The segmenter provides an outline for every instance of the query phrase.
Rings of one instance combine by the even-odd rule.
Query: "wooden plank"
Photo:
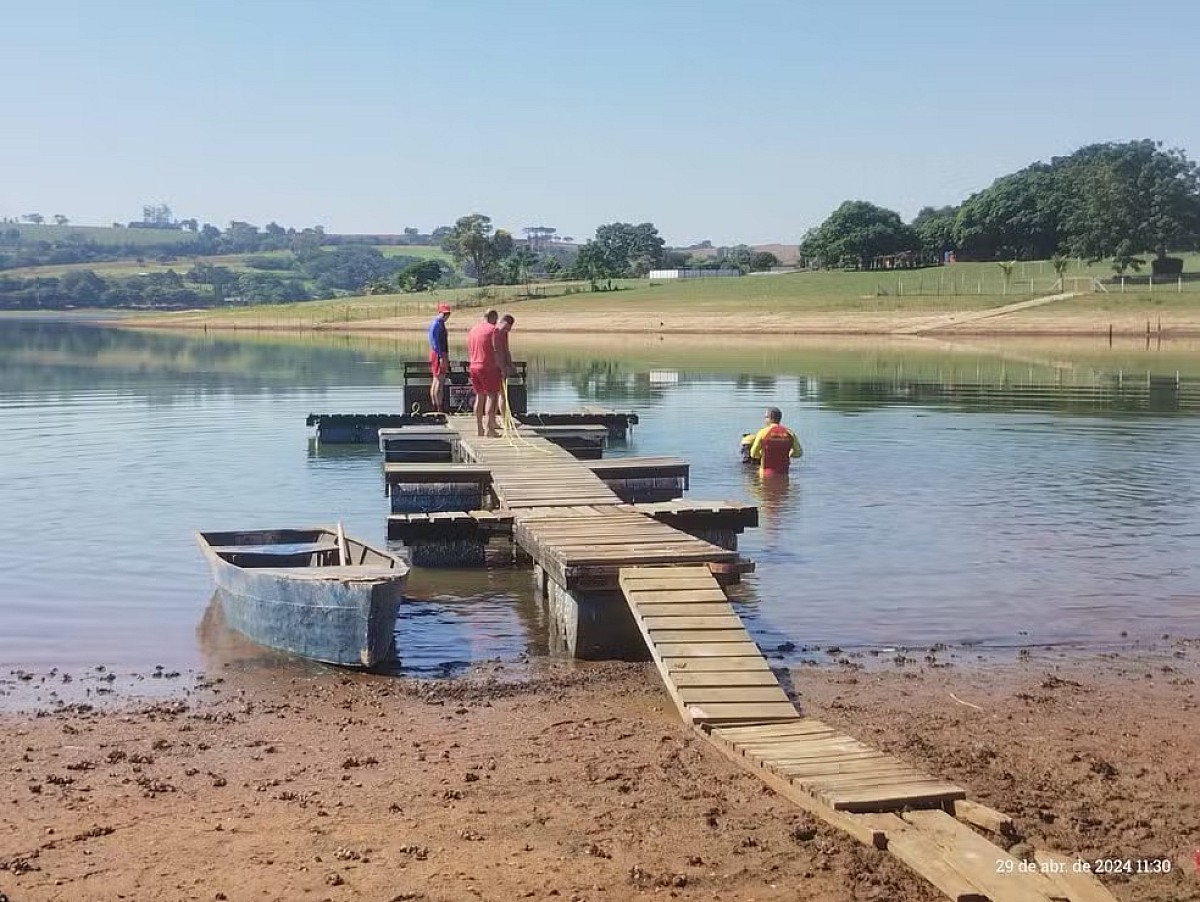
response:
[[[640,571],[640,575],[633,577],[623,574],[622,579],[626,591],[695,591],[705,589],[716,589],[712,573],[702,572],[700,567],[692,565],[657,567],[626,567],[626,574],[630,570]],[[653,576],[642,576],[641,572],[660,571]]]
[[[798,718],[799,714],[791,703],[784,702],[748,703],[712,703],[701,705],[691,704],[688,708],[694,721],[790,719]]]
[[[688,672],[771,672],[768,664],[762,656],[757,654],[749,655],[712,658],[680,657],[662,653],[662,649],[658,649],[668,673]]]
[[[681,687],[679,691],[681,699],[685,705],[727,702],[790,702],[787,695],[782,688],[777,685],[773,686],[702,687]]]
[[[925,836],[894,814],[873,813],[856,816],[864,826],[876,829],[886,835],[886,850],[955,902],[990,902],[989,897],[965,875],[944,858],[941,849],[929,838]]]
[[[697,687],[768,686],[779,686],[778,680],[770,670],[764,671],[733,671],[673,672],[671,677],[676,686],[681,689]]]
[[[939,781],[893,789],[865,790],[841,790],[822,795],[825,801],[838,810],[855,811],[881,811],[905,806],[922,807],[935,806],[952,802],[967,795],[964,790],[951,784]]]
[[[660,645],[657,650],[659,655],[663,658],[732,658],[760,656],[759,648],[752,642],[738,642],[734,643],[693,643],[681,644],[671,643]]]
[[[632,584],[658,584],[664,581],[678,580],[689,583],[682,588],[693,588],[692,582],[702,582],[710,578],[709,574],[703,572],[700,568],[692,566],[678,566],[676,567],[632,567],[622,574],[623,579]]]
[[[695,603],[634,603],[636,614],[645,621],[660,619],[666,621],[685,620],[695,618],[737,618],[728,600],[723,602]]]
[[[676,630],[720,631],[734,629],[744,632],[743,624],[740,618],[733,614],[731,609],[727,615],[715,616],[646,616],[644,612],[639,611],[642,615],[642,621],[647,629],[651,631],[667,629]]]
[[[729,644],[734,643],[752,643],[752,639],[745,629],[718,630],[676,630],[665,629],[649,631],[648,639],[655,645],[675,644],[684,643],[688,644],[703,643]]]
[[[1019,872],[1017,860],[999,847],[994,845],[951,816],[940,810],[906,811],[901,817],[942,850],[944,856],[953,858],[955,868],[965,875],[984,892],[995,899],[1016,902],[1046,902],[1056,897],[1057,892],[1049,880],[1038,872]],[[1002,864],[1011,864],[1012,872],[997,872]]]
[[[806,760],[817,755],[848,754],[870,751],[870,747],[856,741],[834,734],[819,742],[793,743],[778,743],[768,746],[739,745],[746,754],[760,758],[764,764],[779,767],[798,762],[802,763]]]
[[[802,762],[817,757],[828,757],[836,754],[871,751],[877,751],[862,743],[837,731],[830,733],[814,733],[789,739],[748,741],[744,740],[737,742],[738,747],[744,750],[746,754],[752,754],[774,763]]]
[[[1033,856],[1036,863],[1047,868],[1043,873],[1059,893],[1072,902],[1117,902],[1117,897],[1106,888],[1092,872],[1078,872],[1073,869],[1074,860],[1058,854],[1044,850],[1035,850]]]
[[[736,765],[753,774],[781,795],[832,826],[845,832],[866,845],[881,849],[886,847],[888,835],[884,829],[866,820],[862,816],[839,812],[804,792],[788,781],[767,771],[762,771],[739,756],[726,743],[714,743],[714,747]],[[702,738],[709,738],[702,728],[695,729]],[[963,902],[982,902],[982,900],[963,900]]]
[[[721,738],[733,741],[765,736],[794,735],[815,731],[819,732],[833,729],[828,725],[814,717],[806,717],[797,723],[785,726],[777,725],[733,727],[723,727],[718,730],[714,730],[714,734]]]
[[[648,605],[664,606],[669,605],[713,604],[721,603],[729,607],[729,601],[723,590],[713,582],[712,588],[693,589],[625,590],[626,597],[644,611]]]
[[[803,748],[810,754],[820,751],[812,746],[816,741],[836,739],[840,743],[856,742],[852,738],[831,727],[819,727],[777,736],[769,735],[735,740],[740,747],[764,755],[777,755],[792,747]]]
[[[800,754],[782,753],[777,757],[772,753],[764,755],[747,750],[747,757],[755,757],[762,766],[771,768],[781,773],[785,772],[791,775],[817,778],[821,776],[835,777],[841,775],[853,776],[884,768],[922,776],[926,780],[931,779],[926,775],[921,775],[910,765],[894,757],[866,746],[861,747],[827,748],[812,754]]]
[[[953,814],[958,819],[998,834],[1007,835],[1013,832],[1013,823],[1010,817],[1000,812],[975,802],[964,799],[955,802],[953,806]]]
[[[843,791],[907,790],[913,787],[923,788],[937,781],[927,775],[902,766],[872,772],[866,771],[856,773],[808,775],[787,774],[793,781],[806,783],[811,790],[822,796]]]
[[[591,565],[606,565],[618,568],[643,561],[661,561],[682,560],[719,562],[736,560],[737,553],[718,549],[714,546],[696,548],[692,550],[682,550],[677,546],[666,546],[644,545],[625,548],[616,547],[600,551],[584,551],[559,558],[563,563],[572,568],[586,568]]]
[[[680,533],[672,535],[644,529],[619,527],[615,529],[597,529],[589,531],[570,532],[553,530],[539,531],[540,540],[553,544],[567,558],[581,557],[590,550],[594,550],[599,554],[608,553],[609,546],[648,547],[667,549],[678,548],[688,550],[707,550],[698,540]]]

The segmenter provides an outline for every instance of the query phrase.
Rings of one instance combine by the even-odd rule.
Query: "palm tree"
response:
[[[1055,254],[1051,259],[1052,265],[1058,277],[1057,290],[1062,291],[1065,287],[1065,272],[1070,262],[1069,258],[1060,254]]]
[[[1007,295],[1016,261],[999,261],[997,265],[1000,267],[1003,277],[1003,294]]]

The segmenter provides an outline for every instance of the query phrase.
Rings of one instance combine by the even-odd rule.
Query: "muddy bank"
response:
[[[939,895],[884,853],[865,848],[795,809],[682,727],[650,665],[544,666],[527,673],[497,663],[456,681],[419,681],[317,672],[305,677],[231,667],[154,701],[120,701],[102,710],[74,704],[0,716],[0,891],[14,901],[91,899],[619,899],[649,896],[707,899],[935,900]],[[1200,899],[1200,880],[1191,859],[1200,842],[1200,715],[1196,684],[1200,647],[1181,641],[1156,649],[1067,659],[1040,652],[980,668],[935,653],[886,660],[826,654],[831,663],[786,673],[804,711],[968,787],[972,797],[1014,815],[1028,841],[1089,858],[1172,859],[1172,873],[1108,879],[1121,900]]]

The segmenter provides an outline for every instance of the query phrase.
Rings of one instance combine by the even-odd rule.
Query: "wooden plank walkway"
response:
[[[724,755],[809,812],[867,844],[886,850],[956,902],[1116,902],[1094,875],[1074,873],[1063,857],[1039,851],[1036,859],[1059,861],[1061,870],[1050,875],[1029,869],[963,822],[1000,829],[1008,820],[999,813],[965,800],[966,790],[858,741],[830,725],[798,713],[711,574],[704,567],[623,567],[619,583],[667,688],[684,719]]]
[[[712,575],[703,567],[630,567],[620,570],[620,586],[667,688],[687,723],[711,725],[710,738],[759,767],[771,770],[837,811],[880,811],[903,806],[930,806],[965,798],[965,791],[875,750],[818,721],[800,716]]]
[[[534,507],[621,504],[620,498],[599,478],[567,451],[521,426],[517,437],[488,438],[476,436],[474,418],[450,417],[448,423],[458,433],[461,451],[475,463],[491,470],[494,491],[502,507],[514,510]]]
[[[705,566],[666,566],[662,567],[625,567],[620,571],[619,584],[671,697],[687,723],[716,723],[732,721],[796,720],[799,715],[728,601],[723,590]]]
[[[741,562],[738,554],[689,535],[625,506],[607,505],[601,506],[578,505],[574,506],[530,508],[514,511],[513,535],[518,544],[560,585],[569,590],[576,588],[617,588],[618,574],[627,565],[672,565],[684,563],[737,567]],[[705,572],[707,580],[714,580],[706,565],[695,569]]]

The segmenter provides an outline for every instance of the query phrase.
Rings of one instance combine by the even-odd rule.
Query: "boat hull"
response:
[[[347,667],[372,668],[394,657],[395,623],[404,592],[408,569],[402,562],[381,552],[372,552],[396,564],[393,568],[375,561],[372,565],[328,566],[305,565],[303,552],[294,556],[274,555],[274,561],[250,551],[223,555],[215,552],[201,539],[228,625],[263,646],[318,661]],[[350,556],[352,562],[361,544],[354,541]]]

